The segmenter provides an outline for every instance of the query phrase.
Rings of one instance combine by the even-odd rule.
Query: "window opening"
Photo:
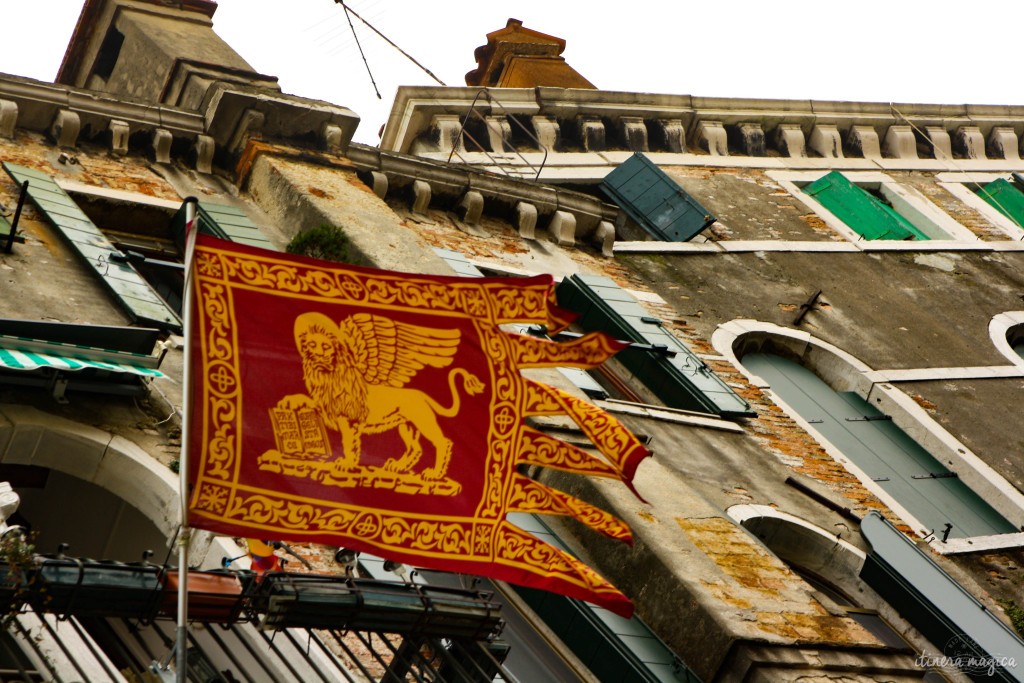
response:
[[[636,343],[620,352],[615,358],[668,407],[727,417],[755,416],[748,403],[737,394],[703,361],[642,307],[636,298],[608,277],[576,274],[562,280],[556,290],[559,304],[580,314],[578,322],[583,329],[602,331],[618,339]]]
[[[1002,177],[977,188],[976,194],[1000,213],[1008,218],[1024,230],[1024,194],[1017,185]]]
[[[93,73],[104,80],[107,80],[112,74],[118,60],[124,41],[124,35],[118,30],[111,25],[104,39],[97,56]]]
[[[813,197],[829,211],[864,238],[870,240],[929,240],[928,236],[893,208],[891,201],[880,187],[870,190],[854,184],[839,171],[832,171],[821,178],[803,187],[803,192]]]
[[[939,539],[1012,533],[1019,531],[947,468],[867,401],[852,392],[836,392],[810,370],[794,361],[768,353],[748,353],[741,360],[745,367],[768,382],[773,392],[870,480],[863,482],[870,488],[880,488],[920,524],[936,533]]]

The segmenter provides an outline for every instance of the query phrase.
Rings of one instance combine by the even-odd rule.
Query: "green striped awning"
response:
[[[29,371],[44,368],[51,368],[61,371],[97,370],[155,378],[166,376],[156,368],[160,358],[153,356],[54,342],[0,335],[0,369],[8,369]]]

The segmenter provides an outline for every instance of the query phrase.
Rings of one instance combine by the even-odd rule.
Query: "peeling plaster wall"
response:
[[[289,240],[302,231],[327,223],[342,228],[350,240],[358,263],[401,271],[451,275],[450,270],[400,218],[360,180],[353,168],[342,161],[329,165],[321,165],[263,154],[253,164],[247,187],[254,201],[274,220],[286,228]]]

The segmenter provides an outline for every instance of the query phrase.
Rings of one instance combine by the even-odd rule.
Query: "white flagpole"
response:
[[[190,436],[190,422],[192,382],[191,373],[191,346],[193,317],[192,294],[193,284],[192,269],[196,238],[198,232],[197,215],[198,200],[194,196],[184,199],[185,221],[185,236],[183,310],[183,335],[184,339],[183,360],[181,435],[181,447],[179,459],[180,529],[178,537],[178,583],[177,626],[175,645],[177,683],[187,683],[187,617],[188,549],[191,538],[191,530],[188,524],[188,459]]]

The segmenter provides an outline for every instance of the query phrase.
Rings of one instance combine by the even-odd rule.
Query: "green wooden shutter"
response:
[[[634,297],[605,276],[576,275],[563,279],[557,289],[558,302],[563,306],[581,314],[579,322],[585,329],[602,331],[618,339],[664,348],[672,354],[627,347],[615,357],[667,405],[675,408],[734,417],[755,415],[747,402],[742,399],[701,360],[673,335],[662,327],[657,319],[652,318]]]
[[[810,370],[793,361],[769,354],[753,353],[743,356],[742,363],[746,368],[769,382],[772,390],[817,431],[920,522],[940,534],[947,522],[953,524],[950,538],[1010,533],[1019,531],[946,467],[867,401],[852,392],[836,392]]]
[[[77,205],[74,201],[50,176],[32,169],[4,162],[2,167],[18,185],[28,180],[28,196],[36,207],[65,239],[70,247],[78,253],[84,265],[91,269],[133,320],[177,332],[181,332],[182,324],[178,315],[129,263],[121,261],[121,253]]]
[[[927,236],[889,206],[855,185],[838,171],[833,171],[803,188],[803,192],[813,197],[827,209],[864,238],[870,240],[902,240],[911,239],[928,240]]]
[[[1001,178],[986,185],[978,191],[978,195],[1002,214],[1009,218],[1020,227],[1024,228],[1024,194],[1008,180]]]
[[[601,189],[635,221],[650,234],[658,239],[668,241],[688,241],[715,222],[716,218],[686,192],[673,180],[642,154],[637,153],[608,174],[601,183]]]

